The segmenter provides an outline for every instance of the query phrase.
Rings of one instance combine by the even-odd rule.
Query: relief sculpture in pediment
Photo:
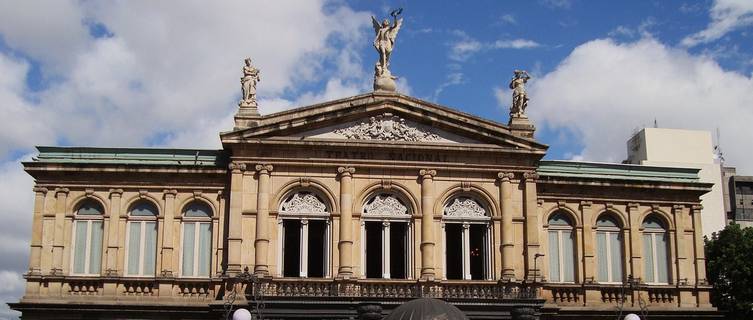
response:
[[[373,140],[404,141],[419,142],[437,142],[442,140],[438,135],[413,126],[408,125],[403,118],[387,113],[382,115],[371,117],[369,122],[362,122],[359,124],[335,130],[334,133],[345,137],[348,139]]]

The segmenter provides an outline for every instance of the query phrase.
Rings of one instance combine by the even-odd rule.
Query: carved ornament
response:
[[[398,199],[391,195],[376,195],[370,203],[364,205],[364,215],[377,215],[396,216],[400,216],[407,215],[408,209],[405,205],[401,203]]]
[[[284,214],[327,214],[327,207],[321,200],[311,193],[296,193],[282,204],[280,212]]]
[[[347,139],[370,140],[403,141],[418,142],[434,142],[442,140],[438,135],[407,124],[404,119],[386,112],[382,115],[371,117],[368,123],[364,122],[348,127],[335,130],[334,133],[346,137]]]
[[[444,211],[446,216],[453,217],[472,217],[470,218],[486,217],[486,210],[474,200],[470,198],[455,198],[452,203],[448,206],[446,206]]]

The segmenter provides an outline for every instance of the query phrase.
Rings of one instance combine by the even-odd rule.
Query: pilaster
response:
[[[582,269],[585,282],[593,281],[595,278],[594,265],[595,267],[595,261],[594,238],[593,227],[591,222],[593,217],[593,213],[592,208],[594,204],[590,201],[581,201],[580,206],[581,212],[581,219],[583,227],[583,246],[581,249],[583,253]]]
[[[348,278],[353,276],[353,267],[352,254],[353,250],[352,221],[352,176],[357,170],[352,167],[340,167],[337,169],[340,180],[340,205],[339,238],[338,245],[339,261],[338,278]]]
[[[539,252],[540,247],[539,234],[541,229],[539,225],[540,221],[538,210],[536,183],[538,175],[534,172],[525,172],[523,176],[524,180],[524,204],[526,235],[526,247],[525,251],[527,267],[527,278],[540,273],[534,268],[536,256]]]
[[[111,203],[110,207],[108,228],[106,229],[107,235],[106,264],[105,270],[107,275],[118,275],[119,266],[118,265],[118,251],[120,250],[119,243],[120,238],[119,233],[119,221],[121,213],[120,211],[123,189],[109,189],[109,196]]]
[[[162,262],[161,273],[162,276],[173,276],[175,272],[175,266],[173,265],[174,249],[174,233],[175,205],[177,190],[165,189],[167,190],[163,190],[164,208],[164,215],[162,245],[161,253],[162,255],[161,264]]]
[[[240,273],[242,269],[241,264],[242,226],[241,220],[242,218],[243,174],[246,169],[246,164],[237,162],[231,162],[228,166],[231,173],[230,190],[230,202],[228,228],[228,255],[227,272],[230,274]]]
[[[514,177],[514,173],[504,172],[498,173],[500,197],[501,201],[501,210],[502,226],[501,230],[502,246],[501,250],[502,256],[502,280],[515,280],[514,267],[515,248],[513,234],[513,220],[512,197],[512,185],[511,181]]]
[[[269,275],[268,259],[269,235],[269,203],[270,175],[273,170],[272,164],[259,164],[254,167],[258,174],[257,214],[255,245],[255,260],[254,273],[261,275]],[[239,210],[237,223],[240,227],[240,212]],[[240,254],[237,254],[237,261],[240,262]],[[240,242],[238,242],[238,250],[240,247]],[[233,225],[232,219],[229,224]]]
[[[63,255],[65,240],[65,217],[67,201],[69,190],[68,188],[56,188],[55,193],[56,200],[55,207],[54,232],[53,239],[52,262],[52,268],[51,273],[56,274],[61,274],[63,271]]]
[[[630,223],[630,274],[637,279],[644,279],[642,261],[642,233],[640,229],[642,221],[640,221],[639,204],[637,203],[627,203],[627,211]]]
[[[31,248],[29,267],[29,273],[36,275],[41,273],[42,238],[43,230],[43,218],[46,196],[48,192],[48,188],[38,187],[33,188],[35,195],[33,213]]]
[[[423,169],[418,172],[421,179],[421,210],[422,214],[421,223],[421,279],[433,280],[436,277],[434,265],[434,253],[435,247],[433,219],[434,221],[434,183],[433,179],[437,173],[435,170]]]

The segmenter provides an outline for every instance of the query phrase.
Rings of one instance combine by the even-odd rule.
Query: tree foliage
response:
[[[729,319],[753,319],[753,228],[741,228],[739,224],[732,223],[718,233],[713,233],[711,238],[705,238],[705,248],[707,263],[707,274],[709,282],[713,285],[712,302],[720,309],[728,312]]]

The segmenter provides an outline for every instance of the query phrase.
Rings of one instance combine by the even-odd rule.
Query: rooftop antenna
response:
[[[654,128],[658,128],[657,120],[655,117],[654,122]]]

